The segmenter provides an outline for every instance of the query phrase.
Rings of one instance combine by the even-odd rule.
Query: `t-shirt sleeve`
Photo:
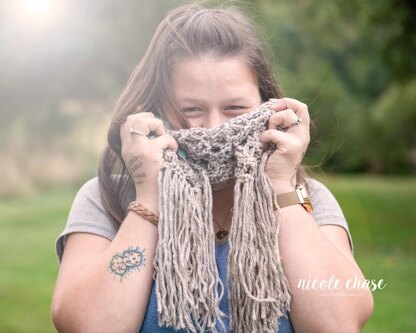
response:
[[[324,184],[317,180],[312,178],[307,178],[306,180],[309,186],[309,194],[313,209],[312,215],[320,226],[325,225],[337,225],[345,229],[347,233],[352,253],[353,253],[353,243],[352,239],[347,222],[340,206],[334,196],[331,192]]]
[[[67,221],[65,228],[55,241],[56,254],[60,264],[63,253],[67,236],[72,233],[79,232],[89,233],[101,236],[111,240],[115,237],[117,231],[109,216],[104,209],[101,202],[97,176],[84,184],[79,190],[74,199]]]

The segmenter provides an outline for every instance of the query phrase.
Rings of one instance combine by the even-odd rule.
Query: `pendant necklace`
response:
[[[222,239],[227,236],[228,236],[229,232],[229,231],[224,229],[216,220],[213,216],[213,220],[217,225],[217,226],[221,228],[221,230],[220,230],[216,233],[216,237],[221,240]],[[230,214],[233,210],[233,206],[229,211],[225,219],[224,220],[224,224],[227,221]]]

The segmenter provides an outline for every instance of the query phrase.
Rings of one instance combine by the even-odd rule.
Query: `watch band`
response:
[[[296,190],[295,191],[282,194],[278,195],[276,195],[276,200],[279,207],[281,208],[292,205],[299,204],[301,203],[298,197]]]
[[[302,205],[304,209],[311,213],[313,210],[311,202],[309,198],[309,195],[306,189],[302,184],[297,184],[295,190],[295,191],[277,195],[275,193],[273,196],[273,209],[276,210],[280,208],[286,207],[291,205],[300,204]]]

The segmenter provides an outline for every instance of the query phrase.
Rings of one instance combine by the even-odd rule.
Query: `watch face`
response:
[[[302,203],[309,197],[308,193],[306,189],[302,184],[298,184],[296,187],[296,191],[297,195],[298,196],[301,203]]]
[[[299,199],[303,207],[310,213],[313,211],[312,205],[310,199],[309,200],[309,195],[305,187],[301,184],[299,184],[296,188]]]

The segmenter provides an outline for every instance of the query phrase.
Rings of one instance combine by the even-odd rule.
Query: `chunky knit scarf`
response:
[[[264,150],[259,139],[261,133],[267,129],[267,121],[274,111],[269,108],[271,102],[267,102],[251,112],[235,118],[212,129],[200,128],[183,129],[176,131],[168,130],[178,143],[181,152],[187,155],[182,157],[170,150],[164,152],[165,161],[159,175],[159,240],[154,261],[159,325],[195,332],[207,331],[218,332],[216,326],[217,319],[224,332],[226,327],[221,319],[225,314],[218,308],[224,292],[224,286],[219,276],[215,259],[215,240],[212,210],[212,190],[218,190],[235,181],[232,225],[229,236],[230,250],[228,260],[227,286],[229,295],[230,329],[234,332],[278,332],[278,317],[287,315],[291,297],[288,282],[283,272],[279,253],[278,240],[280,216],[276,222],[272,204],[272,187],[264,169],[268,157],[273,149]]]

